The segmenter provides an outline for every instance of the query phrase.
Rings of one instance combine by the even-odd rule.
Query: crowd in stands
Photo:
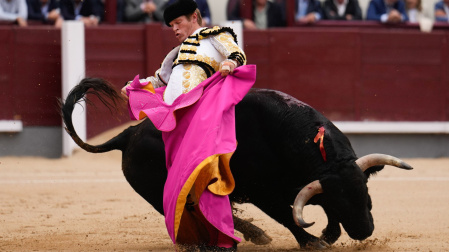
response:
[[[104,11],[104,3],[100,0],[0,0],[0,21],[8,21],[17,23],[20,26],[27,26],[28,21],[33,20],[47,24],[52,24],[58,27],[62,25],[63,20],[80,20],[87,26],[95,26],[99,24],[103,17]]]
[[[15,23],[20,26],[27,26],[27,21],[31,20],[61,27],[63,20],[80,20],[87,26],[96,26],[104,20],[105,8],[105,0],[0,0],[0,22],[8,22]],[[295,0],[294,19],[296,23],[303,24],[314,23],[320,20],[363,20],[363,15],[358,0]],[[228,0],[226,14],[228,20],[241,20],[245,29],[264,29],[272,27],[283,27],[287,25],[286,0],[253,0],[252,18],[242,18],[240,0]],[[384,23],[396,23],[407,22],[416,23],[423,14],[422,0],[370,0],[366,13],[366,20],[373,20]],[[175,0],[117,0],[117,22],[124,23],[138,23],[163,22],[163,13],[166,6]],[[434,7],[435,22],[449,22],[449,0],[439,0]],[[211,26],[211,14],[207,0],[196,0],[203,18],[203,26]]]

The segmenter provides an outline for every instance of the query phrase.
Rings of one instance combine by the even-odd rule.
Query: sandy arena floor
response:
[[[0,157],[0,251],[173,251],[173,247],[166,231],[163,218],[128,185],[121,171],[121,152],[115,151],[105,154],[91,154],[78,149],[71,158],[49,159],[29,157]],[[372,236],[363,242],[352,241],[345,232],[333,246],[331,251],[449,251],[449,159],[404,159],[416,169],[408,171],[388,167],[369,182],[370,194],[373,200],[373,214],[376,228]],[[268,217],[252,205],[246,204],[240,206],[246,210],[241,216],[254,218],[254,223],[266,231],[274,239],[270,245],[257,246],[245,241],[238,245],[239,251],[298,251],[299,247],[291,234],[285,228]],[[319,235],[326,224],[325,216],[320,207],[307,206],[304,213],[306,221],[317,221],[309,230],[312,234]],[[117,131],[110,131],[89,142],[101,142],[115,135]]]

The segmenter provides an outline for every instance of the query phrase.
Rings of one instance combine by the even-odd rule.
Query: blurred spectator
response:
[[[60,14],[59,3],[55,0],[27,0],[28,12],[28,20],[36,20],[41,21],[44,23],[53,24],[57,27],[61,27],[63,19]]]
[[[228,0],[227,4],[226,13],[227,20],[240,20],[240,1],[242,0]],[[237,10],[239,11],[236,11]]]
[[[286,1],[288,0],[272,0],[272,2],[276,3],[280,8],[281,9],[282,17],[282,21],[285,25],[287,24],[286,13]]]
[[[323,14],[322,11],[321,4],[319,0],[298,0],[296,1],[295,2],[295,11],[296,9],[295,17],[295,21],[298,23],[308,24],[309,23],[314,23],[322,19]]]
[[[421,0],[405,0],[405,4],[406,12],[410,23],[418,23],[419,16],[422,14],[422,5]]]
[[[449,22],[449,0],[441,0],[441,1],[436,3],[435,6],[434,11],[435,9],[435,21],[442,22]]]
[[[367,12],[367,20],[372,20],[379,21],[383,23],[398,23],[408,21],[408,18],[406,14],[404,1],[400,0],[371,0]]]
[[[105,8],[105,4],[106,0],[96,0],[96,3],[94,4],[95,8],[94,12],[98,15],[100,21],[102,21],[104,20]],[[80,0],[83,1],[85,0]]]
[[[26,0],[0,0],[0,21],[8,21],[15,22],[20,26],[22,27],[27,26],[27,7]]]
[[[253,0],[253,19],[243,19],[243,23],[244,29],[264,29],[274,27],[280,27],[285,26],[285,21],[281,18],[283,17],[282,12],[281,6],[275,2],[271,2],[267,0]],[[228,16],[229,20],[242,20],[240,16],[240,3],[236,3],[230,11]]]
[[[124,22],[125,21],[124,17],[125,5],[125,0],[117,0],[117,14],[116,21],[120,23],[120,22]]]
[[[332,20],[362,20],[362,14],[361,9],[359,5],[358,0],[326,0],[323,5],[323,19]]]
[[[197,5],[202,17],[202,25],[203,27],[212,25],[211,24],[211,16],[208,3],[207,0],[196,0],[194,1],[198,4]],[[170,5],[176,1],[177,0],[169,0],[167,4],[167,6]]]
[[[163,22],[163,14],[165,5],[167,1],[165,0],[125,0],[125,5],[124,20],[128,22],[142,22],[146,23],[155,22]]]
[[[87,26],[96,26],[99,24],[101,17],[103,13],[103,6],[99,0],[60,0],[60,4],[61,14],[64,20],[80,20]]]

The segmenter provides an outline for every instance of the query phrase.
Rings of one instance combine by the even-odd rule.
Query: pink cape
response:
[[[157,129],[161,130],[165,146],[168,175],[164,188],[163,205],[167,229],[171,239],[175,244],[186,195],[191,189],[198,175],[198,168],[204,165],[205,161],[210,160],[224,154],[230,156],[236,150],[235,117],[235,105],[240,102],[255,82],[257,68],[253,65],[246,65],[235,69],[233,74],[223,78],[218,71],[189,92],[178,97],[172,105],[167,105],[163,100],[163,94],[165,87],[157,88],[154,93],[141,89],[147,83],[140,83],[137,76],[127,89],[129,97],[129,109],[131,118],[138,119],[148,116]],[[235,240],[240,241],[234,234],[234,226],[228,194],[232,191],[234,187],[232,175],[230,175],[230,190],[225,190],[218,194],[208,186],[202,193],[199,199],[199,209],[207,220],[220,231]]]

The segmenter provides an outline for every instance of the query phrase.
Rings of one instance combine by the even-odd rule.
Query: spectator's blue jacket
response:
[[[318,14],[320,18],[319,18],[320,20],[323,16],[323,11],[321,6],[321,2],[318,0],[309,0],[308,2],[306,14],[308,14],[314,12]],[[295,1],[295,14],[298,9],[298,1]]]
[[[384,1],[385,0],[371,0],[367,11],[367,15],[366,19],[369,20],[381,21],[381,17],[382,15],[387,13],[387,7]],[[403,21],[408,21],[408,17],[406,13],[405,7],[405,3],[402,0],[398,0],[393,6],[394,9],[401,13]]]
[[[82,6],[80,12],[80,16],[87,17],[92,16],[90,15],[96,16],[102,19],[103,15],[103,7],[101,4],[100,0],[83,0],[82,2]],[[61,14],[65,21],[66,20],[76,20],[77,16],[75,12],[75,8],[74,1],[72,0],[60,0],[60,6]]]
[[[441,10],[445,12],[446,12],[444,7],[444,2],[442,1],[438,2],[437,2],[434,7],[435,11],[437,10]],[[435,17],[435,21],[442,22],[449,22],[449,21],[447,17],[447,13],[446,13],[446,17]]]
[[[41,8],[41,1],[39,0],[27,0],[28,14],[28,20],[40,20],[44,22],[46,22],[46,16],[42,13]],[[53,0],[49,0],[48,12],[50,12],[55,9],[59,8],[59,1]]]

